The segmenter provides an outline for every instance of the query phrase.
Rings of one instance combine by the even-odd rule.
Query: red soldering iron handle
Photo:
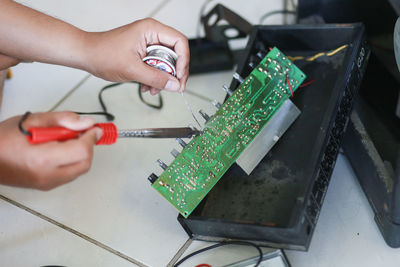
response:
[[[42,128],[38,127],[32,127],[27,130],[32,134],[27,136],[29,143],[34,144],[39,144],[54,141],[65,141],[71,139],[77,138],[81,134],[86,131],[75,131],[62,127],[46,127]],[[96,145],[110,145],[115,143],[118,137],[118,131],[116,126],[112,123],[98,123],[92,127],[98,127],[103,130],[103,134],[101,138],[97,141]]]

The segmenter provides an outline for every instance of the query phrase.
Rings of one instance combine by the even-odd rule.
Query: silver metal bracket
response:
[[[288,99],[283,103],[281,107],[260,132],[246,148],[240,155],[236,161],[237,164],[249,175],[271,149],[278,141],[290,126],[296,119],[301,113],[299,109]]]

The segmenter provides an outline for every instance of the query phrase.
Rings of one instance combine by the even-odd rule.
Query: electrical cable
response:
[[[293,97],[293,91],[289,80],[289,76],[287,74],[286,79],[287,83],[289,87],[291,93],[291,97]]]
[[[27,111],[21,118],[18,124],[18,127],[21,133],[27,136],[32,136],[32,133],[29,131],[24,129],[22,125],[23,123],[28,117],[31,113],[32,112]]]
[[[314,79],[313,79],[309,81],[304,83],[299,86],[299,87],[303,88],[301,87],[305,87],[313,83],[314,81]]]
[[[286,10],[274,10],[276,11],[272,11],[265,14],[260,18],[259,23],[260,24],[262,24],[265,19],[273,15],[280,14],[284,14],[297,15],[297,12],[296,11]]]
[[[99,92],[98,97],[98,99],[103,111],[89,112],[74,112],[81,115],[101,115],[105,116],[108,121],[112,121],[116,118],[113,114],[109,113],[106,105],[103,98],[103,92],[108,89],[118,86],[125,83],[113,83],[103,87]],[[159,98],[158,104],[153,104],[146,101],[143,97],[141,89],[141,84],[140,84],[136,82],[129,82],[133,84],[138,84],[138,91],[139,99],[146,105],[152,108],[159,109],[163,108],[163,100],[161,94],[158,94]]]
[[[287,56],[287,58],[288,58],[293,62],[297,60],[303,60],[311,62],[323,56],[327,56],[329,57],[334,55],[346,48],[349,45],[345,44],[347,45],[343,45],[331,51],[327,52],[321,52],[309,57],[297,56],[291,57],[293,56]]]
[[[259,253],[259,258],[257,262],[254,266],[255,267],[259,266],[263,258],[263,256],[261,248],[257,245],[253,243],[245,241],[226,241],[206,247],[189,254],[183,258],[174,265],[174,267],[176,267],[182,264],[183,262],[192,257],[203,252],[219,247],[227,245],[241,245],[252,246],[256,248]]]

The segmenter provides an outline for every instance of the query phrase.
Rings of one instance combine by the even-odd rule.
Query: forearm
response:
[[[84,65],[86,53],[86,37],[87,33],[69,24],[9,0],[0,0],[0,53],[20,59],[23,61],[38,61],[46,63],[57,64],[84,69]]]

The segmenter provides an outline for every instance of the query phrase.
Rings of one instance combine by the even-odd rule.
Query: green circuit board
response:
[[[184,217],[188,217],[191,213],[239,156],[246,147],[257,135],[282,105],[292,94],[305,79],[305,74],[299,69],[281,52],[277,48],[273,48],[235,91],[205,125],[202,134],[193,138],[183,150],[151,186],[156,190],[176,208]]]

